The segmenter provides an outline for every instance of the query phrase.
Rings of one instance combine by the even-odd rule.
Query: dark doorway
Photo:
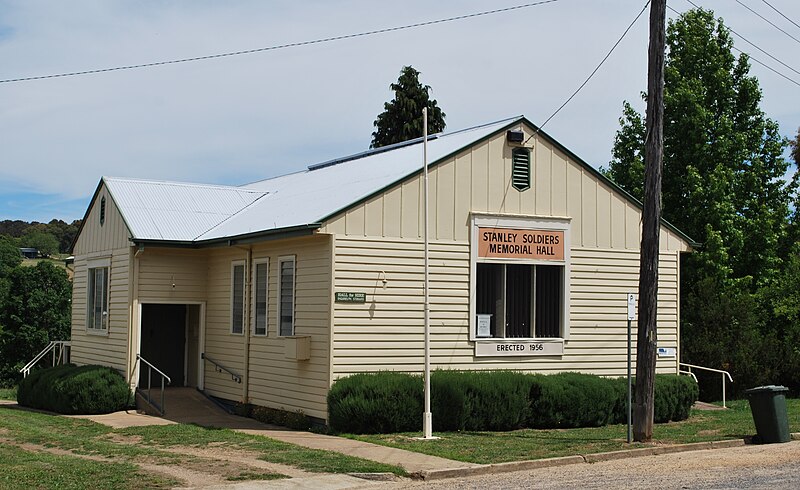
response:
[[[171,386],[185,386],[186,356],[187,306],[182,304],[142,304],[140,353],[143,358],[171,378]],[[139,386],[145,389],[148,385],[148,366],[142,362],[140,369]],[[161,378],[153,371],[151,381],[153,387],[160,386]]]

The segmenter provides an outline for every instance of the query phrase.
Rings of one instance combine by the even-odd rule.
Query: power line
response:
[[[784,14],[775,7],[765,0],[762,0],[762,1],[780,15],[788,21],[790,22],[799,28],[800,28],[800,24],[791,19]]]
[[[651,0],[648,0],[645,4],[642,9],[621,35],[601,61],[577,89],[571,94],[569,98],[560,105],[542,124],[538,126],[537,130],[526,139],[525,143],[538,134],[546,124],[562,110],[586,85],[608,59],[613,52],[645,11]]]
[[[749,57],[749,59],[763,66],[769,70],[782,77],[794,84],[800,86],[800,82],[780,72],[763,62],[754,57],[750,54],[734,46],[731,48],[740,53],[745,54]],[[734,31],[729,26],[722,26],[731,33],[740,38],[782,65],[796,73],[800,73],[796,70],[780,60],[776,58],[761,48]],[[685,0],[699,10],[701,8],[691,0]],[[671,7],[667,7],[673,12],[679,15],[683,14]]]
[[[252,49],[187,58],[114,67],[36,76],[0,80],[0,83],[9,83],[95,74],[116,71],[128,70],[199,61],[257,53],[343,40],[416,28],[501,13],[552,3],[559,0],[540,0],[540,1],[502,8],[429,21],[362,32],[312,40],[284,44]]]
[[[800,44],[800,40],[789,33],[777,25],[754,10],[750,7],[745,4],[740,0],[736,0],[739,4],[760,18],[792,39]]]

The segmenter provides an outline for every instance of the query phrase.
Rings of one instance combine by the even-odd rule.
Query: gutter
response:
[[[147,245],[160,247],[179,248],[198,249],[218,247],[227,247],[239,245],[251,244],[257,242],[290,238],[313,235],[317,229],[321,227],[323,223],[312,223],[302,225],[262,231],[228,237],[197,241],[189,240],[136,239],[136,237],[130,240],[137,245]]]

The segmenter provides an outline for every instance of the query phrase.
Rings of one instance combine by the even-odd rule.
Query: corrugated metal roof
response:
[[[200,239],[209,240],[249,233],[316,223],[388,186],[397,182],[422,169],[423,151],[421,138],[413,141],[311,166],[308,170],[261,181],[246,185],[241,188],[266,192],[266,196],[241,213],[205,233]],[[432,163],[477,141],[510,124],[515,118],[447,134],[441,134],[428,142],[428,161]]]
[[[315,224],[375,193],[421,170],[423,157],[422,143],[420,139],[361,153],[311,166],[306,170],[237,187],[106,177],[102,178],[130,230],[133,239],[192,243],[229,238],[243,235]],[[428,141],[428,160],[431,164],[522,118],[518,117],[464,130],[438,135]]]
[[[265,192],[237,187],[209,185],[103,177],[104,182],[118,207],[134,239],[149,240],[181,241],[192,242],[210,229],[224,222],[265,196]]]

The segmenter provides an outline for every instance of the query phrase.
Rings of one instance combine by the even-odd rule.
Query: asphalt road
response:
[[[427,482],[401,482],[370,485],[369,488],[458,489],[532,489],[635,489],[641,488],[660,489],[749,489],[753,488],[800,489],[800,440],[781,444],[758,445],[651,456],[589,464],[578,464],[559,467],[458,479],[451,479]]]

